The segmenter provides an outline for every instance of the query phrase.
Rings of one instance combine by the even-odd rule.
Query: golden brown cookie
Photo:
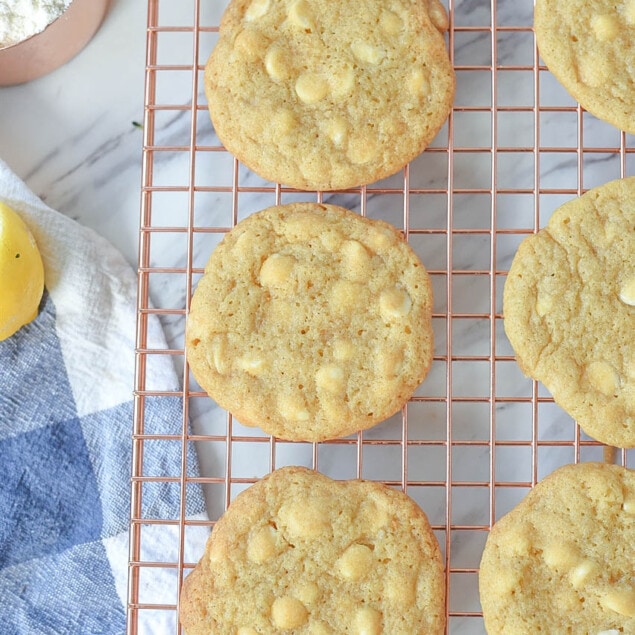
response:
[[[536,0],[534,26],[540,54],[549,69],[573,97],[586,109],[597,117],[631,133],[635,133],[635,0]]]
[[[247,218],[228,233],[212,254],[193,297],[187,325],[186,344],[189,364],[198,382],[218,404],[236,416],[243,424],[260,427],[268,433],[285,439],[315,441],[344,436],[372,426],[401,409],[428,372],[433,352],[431,320],[432,292],[427,272],[401,234],[388,223],[368,219],[339,207],[314,203],[298,203],[268,208]]]
[[[614,181],[594,189],[564,205],[555,212],[545,228],[522,242],[514,259],[504,289],[504,326],[521,368],[525,374],[544,383],[558,404],[574,417],[585,432],[601,442],[619,447],[635,447],[635,177]]]
[[[293,633],[299,635],[334,635],[344,633],[355,635],[441,635],[445,626],[444,578],[439,546],[425,515],[415,503],[405,495],[379,483],[363,481],[335,481],[305,468],[291,467],[277,470],[240,494],[214,528],[200,562],[184,581],[180,605],[180,620],[188,635],[260,635],[278,633]]]
[[[498,521],[489,534],[482,558],[479,579],[480,594],[486,628],[489,635],[524,635],[536,633],[558,635],[567,633],[600,635],[635,634],[635,472],[618,466],[596,463],[584,463],[562,467],[540,482],[515,509]]]
[[[205,87],[214,128],[227,149],[265,179],[305,189],[332,190],[367,184],[397,172],[427,146],[447,118],[453,101],[455,80],[442,33],[448,28],[448,18],[440,1],[382,0],[353,1],[327,0],[232,0],[222,19],[219,39],[205,70]]]

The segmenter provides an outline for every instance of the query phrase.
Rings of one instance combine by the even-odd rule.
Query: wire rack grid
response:
[[[448,48],[457,76],[457,97],[448,121],[428,150],[397,175],[374,185],[337,193],[301,192],[263,181],[241,165],[220,145],[209,120],[203,89],[203,66],[215,43],[225,0],[148,0],[143,169],[139,247],[137,335],[128,600],[128,634],[181,632],[177,612],[181,583],[203,551],[205,536],[236,494],[273,469],[292,463],[313,467],[334,478],[371,478],[407,492],[427,513],[445,557],[448,633],[484,634],[477,584],[480,555],[492,523],[518,503],[538,480],[563,463],[605,459],[628,465],[635,461],[633,451],[607,449],[585,436],[571,419],[557,407],[542,386],[521,376],[502,326],[502,287],[518,242],[543,227],[556,207],[593,186],[633,173],[634,139],[589,115],[567,95],[540,61],[532,28],[533,0],[449,0]],[[434,291],[435,356],[429,376],[401,412],[375,428],[345,439],[317,444],[287,443],[245,427],[214,405],[188,373],[183,334],[189,300],[209,254],[225,233],[247,214],[267,206],[298,200],[314,200],[337,203],[373,218],[382,218],[401,228],[431,275]],[[146,413],[151,402],[170,399],[179,409],[171,434],[153,434]],[[143,505],[147,490],[156,486],[174,489],[180,512],[163,518]],[[168,443],[180,447],[181,473],[147,469],[146,457]],[[181,374],[181,389],[152,384],[149,378],[154,360],[168,356]],[[162,530],[166,536],[165,560],[150,560],[144,553],[145,534]],[[159,316],[169,343],[154,349],[148,342],[148,319]],[[195,488],[203,489],[209,517],[189,517],[187,504]]]

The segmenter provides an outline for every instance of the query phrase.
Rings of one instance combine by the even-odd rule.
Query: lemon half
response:
[[[20,216],[11,208],[0,202],[0,341],[9,337],[37,316],[39,304],[44,291],[44,270],[41,256],[33,236]]]

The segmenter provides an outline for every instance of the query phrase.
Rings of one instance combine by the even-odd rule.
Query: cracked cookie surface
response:
[[[534,26],[540,54],[549,69],[573,97],[587,110],[597,117],[631,133],[635,133],[635,0],[536,0]]]
[[[184,581],[180,607],[180,618],[187,635],[260,635],[278,633],[294,633],[300,635],[379,635],[386,632],[395,635],[442,635],[445,626],[444,577],[439,546],[425,515],[415,503],[405,495],[381,484],[367,481],[336,481],[305,468],[290,467],[277,470],[240,494],[214,528],[200,562]]]
[[[211,256],[193,297],[187,324],[186,343],[189,363],[196,379],[214,400],[246,425],[255,426],[284,439],[315,441],[344,436],[375,425],[399,410],[426,376],[432,362],[433,338],[431,322],[432,292],[429,277],[423,265],[400,233],[387,222],[371,220],[337,206],[313,203],[297,203],[268,208],[245,219],[227,234]]]
[[[522,241],[514,258],[504,289],[504,327],[519,364],[525,374],[542,382],[552,394],[555,401],[573,417],[587,434],[604,443],[620,447],[635,447],[635,177],[610,182],[590,191],[557,209],[545,228]]]
[[[218,136],[229,151],[265,179],[305,189],[324,190],[344,189],[372,182],[391,175],[423,151],[447,119],[453,99],[455,79],[442,33],[448,28],[448,17],[439,0],[369,0],[364,2],[332,0],[232,0],[223,16],[218,42],[205,68],[205,86],[211,117]]]
[[[583,463],[560,468],[537,484],[520,504],[496,523],[488,537],[480,565],[479,590],[488,635],[523,635],[530,633],[613,635],[635,632],[635,549],[635,471],[618,466],[598,463]]]

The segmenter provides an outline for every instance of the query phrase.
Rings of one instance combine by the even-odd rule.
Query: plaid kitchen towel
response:
[[[47,207],[0,160],[0,199],[21,214],[34,234],[44,261],[46,289],[37,319],[0,344],[0,632],[10,634],[115,634],[125,633],[130,497],[130,478],[136,279],[132,270],[112,246],[90,230]],[[154,483],[143,491],[143,518],[174,519],[180,515],[180,490],[171,483]],[[146,400],[145,428],[157,434],[180,433],[183,413],[176,399]],[[179,543],[178,527],[159,524],[143,527],[144,560],[164,561]],[[179,476],[181,463],[181,443],[165,442],[144,458],[144,474]],[[163,588],[176,601],[176,570],[150,569],[151,575],[141,578],[140,599],[146,588]],[[139,633],[166,633],[175,616],[165,611],[140,611]],[[167,390],[177,389],[178,381],[169,360],[158,359],[149,371],[151,384]],[[186,515],[204,518],[204,503],[200,490],[188,491]],[[157,318],[148,321],[150,348],[166,348]],[[199,540],[193,549],[186,541],[186,558],[195,559],[191,552],[203,549]],[[193,474],[197,464],[193,455],[188,460]]]

